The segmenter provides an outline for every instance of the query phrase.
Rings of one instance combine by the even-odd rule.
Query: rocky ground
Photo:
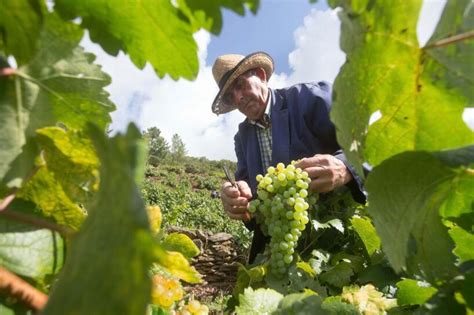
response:
[[[213,234],[209,232],[197,230],[193,231],[180,228],[170,228],[167,232],[177,232],[182,233],[190,237],[198,247],[202,253],[193,259],[192,264],[203,277],[203,283],[187,287],[187,291],[190,291],[198,300],[213,298],[224,295],[231,294],[236,282],[236,277],[239,263],[245,265],[247,260],[247,252],[236,243],[232,235],[225,233],[219,233]]]

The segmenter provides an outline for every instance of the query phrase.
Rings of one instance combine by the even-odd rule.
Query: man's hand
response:
[[[232,186],[230,182],[224,182],[221,187],[221,198],[225,211],[230,218],[234,219],[238,219],[246,221],[250,220],[250,215],[248,211],[249,201],[252,197],[251,189],[245,181],[236,181],[238,188]]]
[[[353,178],[352,175],[342,161],[331,155],[323,154],[325,155],[317,154],[312,157],[304,158],[294,166],[300,168],[308,173],[311,180],[309,187],[311,190],[322,193],[331,191],[338,187],[342,186],[349,182]]]

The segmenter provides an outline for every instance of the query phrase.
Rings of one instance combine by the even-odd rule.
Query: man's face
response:
[[[226,102],[230,102],[236,106],[238,110],[250,119],[257,120],[261,118],[265,112],[267,96],[268,96],[268,89],[264,70],[260,68],[251,70],[250,70],[241,75],[234,81],[225,94]]]

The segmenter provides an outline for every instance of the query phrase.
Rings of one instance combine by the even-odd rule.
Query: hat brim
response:
[[[274,66],[273,59],[267,53],[263,52],[257,52],[251,54],[247,56],[238,63],[233,69],[229,71],[229,74],[215,98],[212,104],[212,112],[218,115],[229,112],[237,108],[235,105],[226,103],[223,97],[232,83],[237,78],[242,74],[249,70],[261,67],[266,72],[267,80],[269,80],[274,70]]]

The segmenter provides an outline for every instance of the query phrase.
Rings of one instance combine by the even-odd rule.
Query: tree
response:
[[[178,134],[174,134],[172,138],[171,151],[173,158],[177,160],[181,160],[186,156],[187,152],[185,145],[182,140]]]
[[[148,144],[149,149],[148,158],[148,162],[153,165],[157,165],[161,161],[167,157],[170,152],[169,144],[166,140],[161,134],[160,129],[156,127],[152,127],[147,129],[144,133],[144,137]]]

